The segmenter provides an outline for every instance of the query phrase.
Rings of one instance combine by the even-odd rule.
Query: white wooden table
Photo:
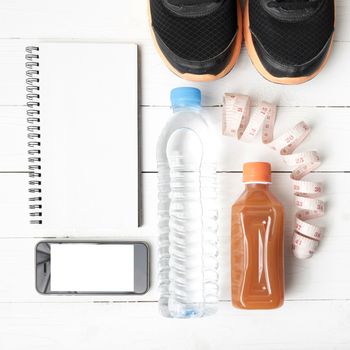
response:
[[[280,106],[276,134],[280,133],[301,120],[307,121],[313,128],[312,134],[304,144],[303,149],[318,149],[323,158],[322,168],[313,177],[326,182],[327,215],[319,221],[326,227],[326,233],[316,254],[311,260],[298,261],[290,253],[290,241],[294,209],[288,170],[278,156],[259,144],[244,145],[223,137],[219,158],[220,240],[221,290],[219,311],[215,316],[196,320],[173,320],[161,318],[157,311],[156,264],[157,233],[156,226],[156,180],[155,147],[156,138],[169,115],[169,92],[172,87],[190,84],[172,75],[162,64],[151,43],[146,16],[146,0],[62,0],[58,1],[36,0],[0,0],[0,234],[0,350],[122,349],[222,349],[350,349],[350,158],[347,151],[350,147],[350,1],[337,0],[337,29],[334,53],[327,67],[316,79],[304,85],[285,87],[271,84],[260,77],[251,64],[244,48],[236,68],[225,79],[208,84],[198,84],[204,95],[204,103],[219,131],[220,124],[222,96],[224,92],[238,92],[251,95],[255,101],[262,99],[275,102]],[[61,232],[44,232],[30,228],[27,222],[27,183],[25,99],[23,47],[39,38],[46,39],[137,42],[140,46],[140,126],[142,134],[143,227],[133,232],[113,232],[87,233],[88,238],[123,239],[145,239],[152,245],[152,289],[143,297],[41,296],[34,290],[34,245],[44,237],[63,237]],[[239,172],[243,161],[264,159],[272,162],[275,171],[273,190],[285,204],[287,214],[286,233],[286,302],[282,309],[266,312],[251,312],[234,310],[230,305],[229,282],[229,208],[242,189]]]

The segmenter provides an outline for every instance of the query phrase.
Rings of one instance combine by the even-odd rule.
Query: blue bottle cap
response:
[[[201,92],[199,89],[191,87],[180,87],[171,90],[171,100],[172,108],[181,107],[200,107],[201,105]]]

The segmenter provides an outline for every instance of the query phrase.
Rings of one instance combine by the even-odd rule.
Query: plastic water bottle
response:
[[[218,272],[217,213],[216,188],[216,138],[205,115],[201,109],[201,93],[199,89],[185,87],[171,90],[171,101],[174,114],[163,130],[159,139],[157,147],[159,214],[159,229],[160,233],[159,246],[160,311],[163,316],[181,318],[201,317],[215,313],[217,309],[218,295]]]

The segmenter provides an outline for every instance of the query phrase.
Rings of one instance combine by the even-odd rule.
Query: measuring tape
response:
[[[304,259],[311,257],[314,253],[319,243],[321,236],[321,228],[315,225],[308,223],[307,221],[324,215],[324,202],[318,198],[323,192],[323,187],[321,183],[301,180],[307,175],[320,166],[320,157],[316,151],[311,151],[294,153],[295,149],[300,145],[309,134],[311,130],[309,126],[304,122],[300,122],[291,129],[278,138],[274,139],[273,134],[276,119],[277,111],[276,105],[265,102],[260,103],[255,111],[250,116],[250,97],[245,95],[225,94],[224,97],[223,120],[223,135],[234,137],[244,142],[251,142],[262,127],[262,142],[269,147],[280,154],[287,165],[295,168],[290,175],[293,185],[293,189],[295,196],[295,204],[297,208],[295,226],[293,235],[292,246],[293,253],[297,258]]]

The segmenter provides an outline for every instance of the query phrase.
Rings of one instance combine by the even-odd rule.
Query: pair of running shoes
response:
[[[260,74],[267,79],[275,83],[286,84],[298,84],[308,81],[317,75],[325,65],[330,55],[334,36],[335,18],[335,0],[246,0],[244,15],[242,12],[240,0],[149,0],[149,17],[153,39],[158,52],[170,70],[182,78],[198,82],[219,79],[229,73],[236,63],[240,53],[244,33],[245,45],[251,60]]]

